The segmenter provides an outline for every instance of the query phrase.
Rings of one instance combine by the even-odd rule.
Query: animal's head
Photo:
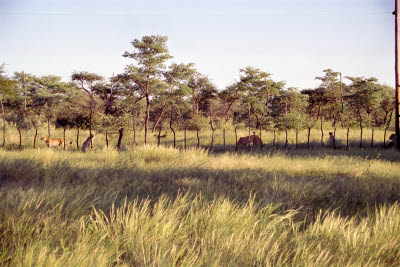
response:
[[[47,140],[47,138],[46,137],[42,137],[41,140]]]
[[[389,140],[395,140],[396,138],[396,134],[392,134],[389,138]]]

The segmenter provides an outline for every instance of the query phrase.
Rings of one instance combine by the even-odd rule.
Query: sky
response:
[[[124,0],[107,1],[103,0],[0,0],[0,64],[5,62],[7,74],[12,75],[16,70],[38,75],[60,75],[68,82],[73,71],[87,71],[99,74],[107,78],[124,71],[126,65],[134,63],[132,59],[123,58],[122,53],[134,50],[129,42],[147,35],[168,35],[168,47],[175,63],[195,63],[196,69],[207,76],[221,89],[238,80],[240,69],[250,65],[272,74],[271,79],[286,82],[287,87],[314,88],[320,83],[314,77],[323,76],[323,70],[329,68],[348,76],[376,77],[382,83],[394,86],[394,17],[391,13],[394,9],[394,1],[386,0],[208,0],[154,0],[150,1]]]

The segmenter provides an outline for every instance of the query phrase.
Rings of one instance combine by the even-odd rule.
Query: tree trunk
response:
[[[135,122],[134,107],[135,104],[133,104],[132,107],[132,118],[133,126],[132,124],[133,130],[133,145],[136,146],[136,137]]]
[[[347,128],[347,134],[346,141],[347,139],[346,148],[349,149],[349,130],[351,129]]]
[[[94,101],[92,93],[90,93],[90,105],[89,122],[89,136],[92,136],[92,119],[93,109]],[[94,138],[91,138],[90,141],[90,148],[93,149],[93,144],[92,139]]]
[[[172,107],[170,117],[170,128],[173,133],[174,139],[174,149],[176,146],[176,135],[173,127],[172,126],[174,122],[173,116],[174,112],[174,105],[172,105]]]
[[[199,130],[197,128],[197,148],[199,148],[200,144],[199,134]]]
[[[18,127],[19,139],[19,149],[23,148],[22,147],[22,140],[21,131],[20,127]]]
[[[384,142],[384,148],[386,148],[386,132],[390,124],[392,118],[393,110],[392,110],[389,116],[389,118],[387,122],[385,127]]]
[[[322,148],[323,146],[323,138],[324,134],[323,129],[323,117],[321,111],[321,106],[320,109],[320,125],[321,135],[321,139],[320,144]]]
[[[360,117],[360,146],[359,144],[360,150],[362,148],[363,130],[362,121]]]
[[[80,150],[79,145],[79,133],[80,129],[78,126],[77,131],[77,135],[76,140],[77,150],[79,151]]]
[[[64,140],[63,148],[65,151],[66,147],[66,143],[65,136],[66,127],[64,127],[63,132],[63,142]]]
[[[176,140],[175,142],[176,138],[175,135],[175,131],[173,127],[172,128],[172,124],[170,124],[169,127],[174,135],[174,149],[176,145]]]
[[[260,123],[260,149],[262,150],[263,145],[262,140],[262,128]]]
[[[184,148],[186,151],[186,126],[184,129]]]
[[[36,147],[36,142],[38,130],[35,126],[35,133],[33,146],[34,150]]]
[[[274,129],[274,133],[273,142],[273,147],[275,147],[276,133],[276,129]]]
[[[336,126],[334,129],[333,140],[333,145],[335,151],[336,149]]]
[[[212,137],[210,150],[212,151],[213,149],[214,133],[214,130],[212,130]]]
[[[371,148],[373,148],[374,144],[374,128],[372,128],[371,144]]]
[[[210,125],[212,132],[211,148],[210,150],[212,151],[213,150],[214,134],[214,129],[212,121],[212,116],[211,103],[209,109],[210,123]]]
[[[157,142],[157,146],[161,145],[160,144],[160,140],[161,136],[160,138],[161,134],[161,126],[159,129],[158,138],[157,136],[158,141]]]
[[[48,147],[50,147],[50,136],[51,138],[50,131],[50,119],[49,115],[47,119],[48,129],[48,136],[49,142],[47,144]]]
[[[308,143],[307,144],[309,150],[310,147],[310,135],[311,129],[309,126],[308,131]]]
[[[124,128],[120,128],[119,131],[119,136],[117,146],[117,150],[120,150],[121,143],[123,135],[123,132]]]
[[[298,129],[296,129],[296,150],[298,147]]]
[[[152,132],[154,132],[154,131],[158,125],[160,121],[160,120],[164,114],[165,112],[165,105],[162,109],[161,113],[158,118],[152,129]]]
[[[5,113],[2,99],[1,102],[0,100],[2,110],[3,124],[3,140],[2,147],[6,146],[5,145],[5,138],[6,124]]]
[[[108,149],[109,144],[108,139],[108,130],[106,129],[105,137],[106,141],[106,146]]]
[[[249,123],[249,129],[248,144],[248,149],[250,149],[251,133],[251,106],[249,102],[248,104],[248,115],[249,119],[248,117]]]
[[[237,151],[238,147],[238,146],[237,142],[238,144],[237,136],[237,129],[235,126],[235,137],[236,141],[235,146],[235,151]]]
[[[285,147],[286,149],[288,142],[288,127],[287,123],[288,125],[287,114],[287,102],[285,102],[285,130],[286,134]]]
[[[149,96],[150,95],[146,94],[146,110],[145,127],[145,132],[144,143],[147,144],[147,137],[148,125],[149,119],[150,113],[149,115],[150,108],[149,110],[150,106],[150,101]]]
[[[174,149],[176,146],[176,134],[173,128],[171,128],[173,133]]]

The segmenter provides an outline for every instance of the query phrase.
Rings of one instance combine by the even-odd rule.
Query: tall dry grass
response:
[[[312,266],[340,265],[375,266],[381,265],[398,266],[400,258],[400,205],[400,169],[398,152],[392,150],[374,149],[335,150],[327,148],[301,149],[257,149],[221,152],[190,148],[186,150],[154,145],[132,147],[126,144],[122,152],[104,146],[96,139],[94,152],[80,153],[71,148],[66,151],[46,148],[17,150],[0,150],[0,264],[12,266],[107,266],[111,265],[134,266],[174,265],[183,266],[212,265],[216,266],[279,265]]]

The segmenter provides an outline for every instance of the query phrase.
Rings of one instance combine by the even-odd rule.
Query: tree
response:
[[[373,114],[377,108],[379,104],[378,94],[379,92],[379,88],[376,83],[377,79],[373,77],[372,78],[356,77],[344,77],[352,81],[352,83],[349,88],[349,94],[346,96],[350,109],[355,117],[356,117],[360,127],[360,148],[362,147],[363,141],[363,128],[366,126],[373,126]]]
[[[327,108],[327,104],[329,101],[326,88],[321,88],[319,87],[315,89],[314,90],[310,89],[303,90],[301,93],[308,96],[308,104],[307,111],[309,115],[309,123],[312,119],[313,118],[315,122],[319,119],[320,119],[321,141],[320,140],[321,146],[322,148],[323,144],[323,135],[324,137],[323,124],[324,114],[329,114],[330,110]],[[309,126],[309,134],[311,128]],[[328,117],[330,116],[325,116]]]
[[[190,94],[190,89],[188,86],[189,80],[195,72],[194,68],[192,63],[186,64],[178,64],[174,63],[169,66],[168,72],[167,70],[164,74],[167,85],[168,83],[169,91],[166,98],[170,101],[166,102],[170,104],[170,119],[169,126],[174,136],[174,148],[176,144],[176,139],[175,130],[173,126],[177,118],[182,116],[183,110],[185,108],[183,99]]]
[[[192,98],[193,116],[198,115],[200,111],[207,117],[209,113],[209,106],[211,100],[216,98],[218,91],[215,86],[208,77],[197,72],[195,72],[189,80],[188,85],[192,92]]]
[[[146,100],[145,136],[145,145],[147,142],[147,134],[150,115],[150,110],[151,98],[155,92],[159,89],[157,86],[157,81],[161,76],[165,67],[164,65],[165,61],[171,58],[166,45],[168,38],[165,36],[151,35],[153,36],[144,36],[141,40],[135,39],[130,43],[134,48],[134,52],[125,52],[122,56],[136,60],[137,65],[128,65],[125,72],[129,75],[130,79],[134,81],[139,90]]]
[[[16,81],[13,80],[5,76],[4,71],[5,73],[4,69],[5,65],[3,64],[1,65],[0,66],[0,103],[2,112],[3,126],[3,136],[2,147],[6,146],[5,145],[5,141],[6,123],[6,118],[5,114],[4,101],[11,97],[14,92],[14,89],[16,85]]]
[[[226,124],[229,120],[230,116],[230,112],[235,103],[236,103],[241,99],[242,95],[242,93],[239,86],[239,83],[235,83],[231,85],[230,85],[224,90],[219,93],[218,96],[221,102],[221,105],[223,109],[223,115],[225,119]]]
[[[242,94],[242,101],[246,106],[250,105],[250,110],[252,114],[256,117],[256,123],[255,127],[261,129],[261,122],[264,118],[264,120],[268,121],[268,115],[270,112],[271,100],[273,96],[278,95],[280,90],[285,86],[285,82],[275,82],[269,78],[272,75],[259,69],[248,66],[245,68],[240,70],[240,78],[239,87]]]
[[[275,125],[278,129],[285,129],[286,136],[285,145],[286,147],[288,143],[288,129],[296,129],[296,148],[298,143],[298,130],[304,128],[308,123],[307,119],[306,110],[308,103],[308,96],[300,93],[298,89],[292,87],[285,90],[281,90],[279,96],[273,97],[272,108],[272,113],[274,117]]]
[[[321,81],[321,83],[318,87],[318,89],[323,90],[325,99],[324,110],[325,108],[324,116],[328,119],[332,119],[334,128],[336,126],[336,122],[339,121],[343,124],[342,120],[343,104],[343,93],[341,84],[338,78],[341,72],[335,72],[330,69],[326,69],[323,71],[325,74],[325,76],[314,78]]]
[[[86,92],[89,98],[89,103],[88,107],[89,111],[89,136],[92,136],[92,129],[93,117],[96,106],[96,102],[94,96],[96,83],[100,82],[104,79],[102,77],[96,74],[87,72],[74,72],[71,77],[72,81],[76,82],[76,85]],[[90,139],[91,141],[91,149],[92,147],[92,139]]]

